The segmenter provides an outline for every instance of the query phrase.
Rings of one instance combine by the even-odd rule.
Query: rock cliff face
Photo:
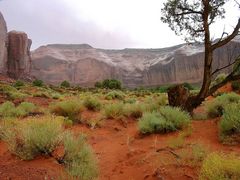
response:
[[[82,86],[93,86],[97,80],[98,81],[108,78],[116,78],[122,81],[126,87],[149,86],[155,86],[163,84],[178,83],[186,82],[197,83],[201,82],[203,71],[203,46],[195,44],[191,45],[184,44],[168,48],[158,49],[134,49],[110,50],[96,49],[86,44],[78,45],[66,45],[54,44],[41,47],[32,52],[33,66],[32,75],[49,83],[58,84],[63,80],[67,80],[73,84],[78,84]],[[214,68],[217,68],[227,64],[230,57],[235,57],[240,54],[240,42],[237,38],[226,46],[219,49],[214,53]]]
[[[7,28],[6,23],[0,11],[0,73],[4,75],[8,75],[10,77],[16,79],[25,79],[29,77],[31,68],[30,47],[32,42],[31,41],[28,37],[26,33],[22,32],[14,31],[7,33]]]
[[[0,73],[5,74],[6,74],[7,70],[7,66],[6,68],[7,62],[7,40],[8,42],[7,37],[7,28],[6,23],[0,11]]]
[[[24,76],[29,75],[31,68],[30,48],[32,43],[30,39],[28,39],[27,33],[15,31],[12,31],[8,33],[8,53],[7,70],[7,74],[12,78],[18,79],[19,78],[24,78]]]

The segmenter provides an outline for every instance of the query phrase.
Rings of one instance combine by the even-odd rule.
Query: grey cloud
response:
[[[104,30],[93,22],[86,21],[77,18],[65,4],[60,0],[0,0],[0,11],[2,11],[8,26],[8,30],[16,30],[25,31],[28,35],[33,41],[33,49],[39,47],[37,46],[53,43],[68,43],[75,44],[86,43],[99,48],[117,48],[132,47],[136,46],[138,42],[132,39],[125,33],[119,30],[112,32],[108,32]]]

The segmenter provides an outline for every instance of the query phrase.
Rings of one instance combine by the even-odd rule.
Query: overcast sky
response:
[[[86,43],[98,48],[109,48],[113,49],[126,48],[157,48],[175,45],[183,42],[181,37],[176,36],[168,27],[166,24],[161,23],[160,18],[161,15],[160,10],[163,4],[164,0],[0,0],[0,10],[3,14],[7,23],[9,31],[14,29],[26,32],[33,41],[33,49],[43,45],[55,43],[68,43],[77,44]],[[236,23],[240,13],[238,8],[230,5],[227,8],[228,13],[226,19],[215,25],[213,29],[214,33],[214,37],[218,37],[222,31],[223,27],[229,31],[231,31]]]

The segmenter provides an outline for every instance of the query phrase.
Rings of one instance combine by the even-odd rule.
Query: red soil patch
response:
[[[164,135],[159,134],[146,136],[140,135],[137,129],[137,123],[133,120],[128,120],[126,128],[122,126],[122,122],[119,120],[106,120],[101,128],[91,129],[84,125],[76,125],[69,129],[75,133],[85,133],[88,137],[88,141],[92,146],[97,156],[100,170],[100,179],[105,180],[113,180],[132,179],[137,180],[146,179],[150,180],[159,179],[173,180],[176,179],[180,180],[197,179],[198,168],[179,164],[176,158],[170,153],[166,151],[156,152],[159,149],[167,149],[167,143],[170,138],[176,137],[179,133],[172,133]],[[43,179],[46,177],[56,179],[59,177],[59,172],[63,172],[63,167],[56,162],[53,158],[39,157],[31,161],[22,161],[9,153],[5,144],[1,142],[0,145],[0,179]],[[186,144],[192,143],[193,144],[200,143],[208,147],[213,151],[218,151],[235,152],[240,153],[240,146],[226,146],[221,144],[218,140],[217,119],[214,120],[200,121],[192,121],[193,131],[190,137],[185,140]],[[93,117],[99,114],[96,112]],[[88,116],[88,111],[84,116]]]
[[[24,100],[26,102],[30,102],[38,106],[47,107],[48,107],[48,105],[52,102],[54,101],[51,99],[40,97],[29,97]]]

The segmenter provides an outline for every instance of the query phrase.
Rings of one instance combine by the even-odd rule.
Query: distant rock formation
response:
[[[8,43],[7,34],[7,28],[6,23],[1,12],[0,13],[0,73],[5,74],[7,73],[7,41]]]
[[[28,79],[30,75],[31,67],[31,57],[30,53],[31,41],[28,37],[26,33],[22,32],[14,31],[7,33],[7,28],[6,23],[0,11],[0,73],[4,75],[7,75],[12,78],[17,79]]]
[[[129,87],[148,86],[152,87],[164,84],[171,84],[187,82],[192,83],[198,83],[202,82],[204,50],[203,45],[199,44],[184,44],[168,48],[158,49],[134,49],[110,50],[96,49],[86,44],[80,45],[68,45],[54,44],[41,47],[32,52],[32,63],[33,67],[32,71],[32,75],[49,83],[54,84],[58,84],[65,79],[73,84],[78,84],[82,86],[94,86],[95,82],[110,78],[115,78],[122,81],[125,87]],[[227,45],[215,51],[214,56],[214,68],[217,68],[227,64],[230,57],[233,58],[240,54],[240,41],[237,39]],[[230,71],[227,68],[225,72]]]
[[[28,37],[26,33],[22,32],[14,31],[12,31],[8,33],[8,58],[7,65],[8,69],[7,73],[9,77],[16,79],[20,78],[24,78],[24,76],[26,76],[30,74],[31,66],[30,49],[32,42]]]

